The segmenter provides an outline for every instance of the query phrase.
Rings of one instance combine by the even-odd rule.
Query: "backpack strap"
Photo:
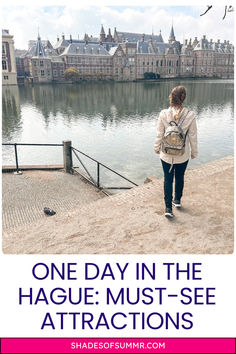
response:
[[[172,162],[168,172],[171,173],[171,171],[173,167],[174,161],[174,157],[172,157]]]
[[[178,125],[178,126],[182,126],[181,125],[185,119],[188,115],[190,111],[188,110],[187,114],[182,116],[179,120]]]
[[[184,147],[185,145],[185,144],[188,132],[189,132],[189,129],[188,129],[185,135],[184,140]]]

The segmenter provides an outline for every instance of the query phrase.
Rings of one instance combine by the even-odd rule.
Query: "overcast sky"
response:
[[[153,29],[154,34],[159,34],[160,29],[165,42],[168,41],[172,20],[173,22],[176,39],[182,43],[184,38],[190,38],[194,39],[195,35],[200,39],[205,33],[207,38],[215,40],[229,40],[233,43],[233,38],[234,12],[228,12],[224,20],[222,20],[225,12],[225,6],[214,6],[203,16],[199,15],[205,11],[208,6],[163,6],[159,7],[149,6],[145,7],[135,6],[82,6],[78,7],[64,6],[46,6],[38,7],[28,6],[11,6],[2,8],[2,28],[9,29],[10,34],[14,35],[15,48],[22,49],[27,48],[28,40],[37,38],[38,27],[42,39],[49,39],[54,45],[58,34],[60,38],[63,32],[68,39],[70,34],[76,39],[78,38],[83,39],[85,32],[89,34],[97,37],[100,32],[101,24],[103,24],[106,34],[110,26],[113,35],[114,27],[119,31],[143,33],[151,34]]]

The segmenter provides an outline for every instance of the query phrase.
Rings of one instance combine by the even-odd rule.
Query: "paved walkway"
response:
[[[43,212],[43,207],[48,207],[54,210],[58,213],[72,211],[80,206],[97,200],[104,197],[104,194],[100,192],[88,183],[83,180],[77,175],[68,174],[62,171],[24,171],[22,175],[15,175],[12,173],[2,173],[3,188],[2,192],[3,196],[2,214],[3,220],[3,230],[7,230],[16,228],[22,225],[29,224],[37,220],[41,219],[45,220],[45,216]]]
[[[233,182],[234,164],[233,155],[220,160],[212,162],[191,170],[187,170],[186,176],[182,210],[175,210],[175,219],[169,220],[163,216],[164,207],[163,198],[163,180],[150,177],[150,182],[132,189],[76,208],[70,212],[59,213],[52,217],[46,217],[31,223],[29,227],[23,226],[3,234],[3,249],[4,253],[59,254],[183,254],[228,254],[233,252],[234,244]]]

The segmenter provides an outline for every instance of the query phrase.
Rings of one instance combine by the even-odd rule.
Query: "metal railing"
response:
[[[31,143],[33,144],[29,143],[2,143],[3,146],[14,146],[15,157],[16,167],[16,172],[19,173],[18,154],[17,147],[18,146],[63,146],[63,144],[37,144]]]
[[[138,186],[139,185],[119,173],[111,168],[107,166],[95,159],[81,151],[73,147],[70,147],[71,151],[71,159],[72,157],[72,153],[74,154],[87,174],[87,176],[76,169],[80,167],[74,167],[71,160],[72,172],[78,174],[82,177],[88,182],[93,185],[104,193],[104,194],[109,195],[105,190],[124,190],[133,188],[131,187],[104,187],[101,183],[101,166],[110,171],[124,180],[130,183],[134,186]],[[2,143],[3,146],[14,146],[15,158],[16,172],[19,173],[19,169],[18,156],[17,146],[59,146],[63,148],[64,144],[51,144],[17,143]],[[93,178],[90,172],[81,159],[78,154],[81,154],[86,157],[92,161],[96,163],[96,178]]]
[[[88,177],[76,170],[77,167],[72,167],[73,172],[75,172],[85,179],[91,184],[98,188],[99,189],[104,193],[107,195],[110,195],[105,191],[108,190],[127,190],[133,188],[131,187],[106,187],[101,184],[101,180],[100,168],[101,166],[110,171],[116,175],[127,181],[133,185],[138,186],[139,185],[119,173],[95,159],[86,154],[79,150],[73,147],[71,147],[71,149],[73,153],[76,157],[85,171],[88,176]],[[94,179],[88,169],[82,161],[78,154],[79,153],[88,158],[92,161],[96,163],[96,178]]]

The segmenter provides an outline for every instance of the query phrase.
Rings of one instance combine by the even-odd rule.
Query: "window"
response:
[[[57,74],[57,70],[53,70],[53,74],[56,78]]]
[[[5,45],[2,45],[2,54],[5,54]]]
[[[4,80],[8,80],[8,76],[4,76]]]
[[[159,61],[157,59],[156,64],[157,68],[159,65]]]
[[[37,74],[37,70],[34,71],[35,76],[37,76],[38,72]]]
[[[3,60],[2,63],[2,70],[7,70],[7,64],[5,60]]]
[[[50,70],[47,71],[49,77],[51,74]]]
[[[42,70],[40,71],[41,75],[42,76],[46,75],[45,74],[44,70]]]
[[[42,60],[40,60],[40,66],[44,66],[44,61]]]
[[[62,77],[63,75],[64,77],[64,71],[62,70],[60,72]]]

